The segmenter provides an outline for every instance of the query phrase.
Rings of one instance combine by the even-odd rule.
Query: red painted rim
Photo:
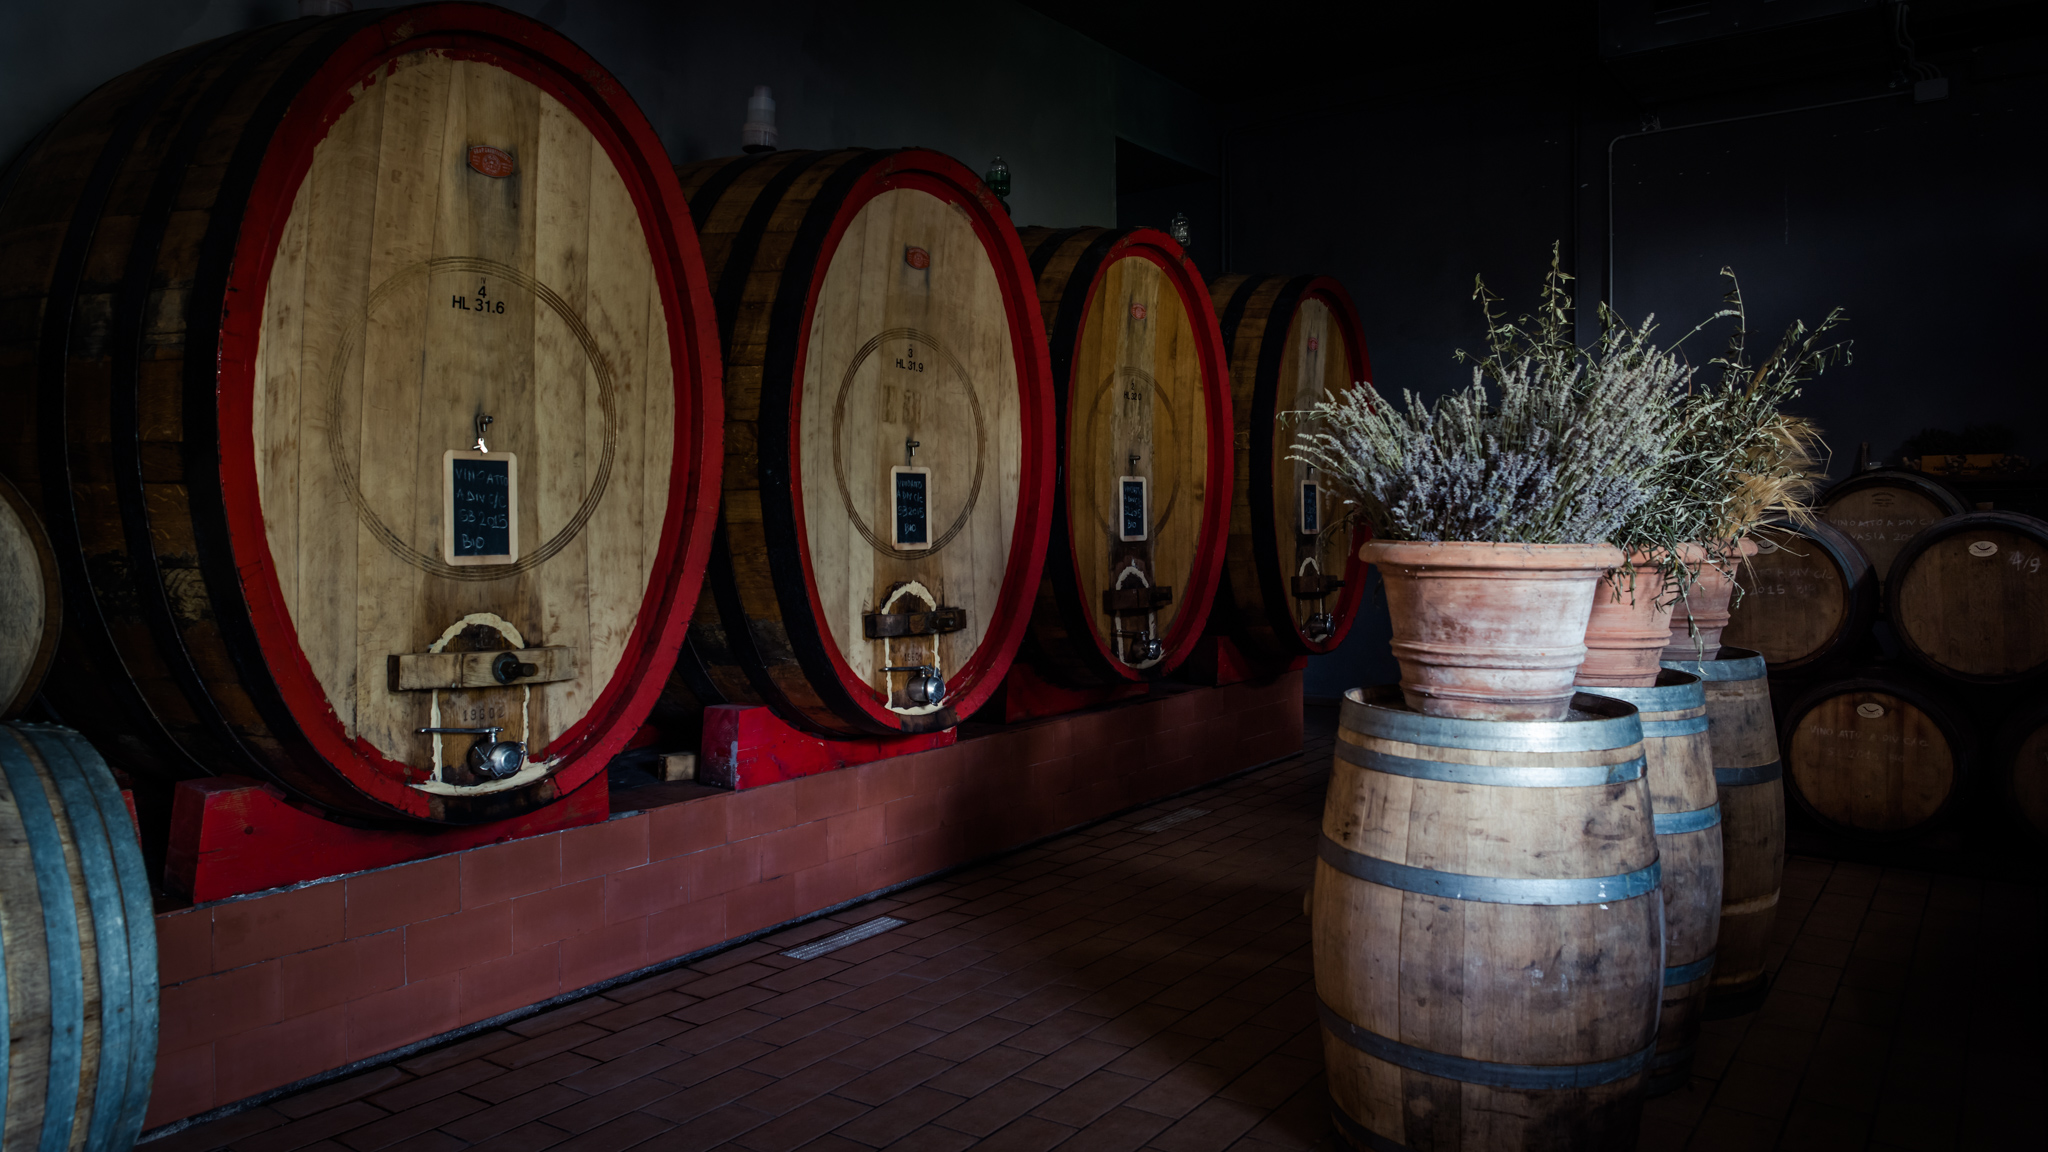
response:
[[[1343,576],[1344,583],[1334,612],[1335,629],[1328,639],[1318,644],[1301,633],[1299,622],[1295,624],[1296,638],[1311,654],[1322,655],[1335,651],[1342,643],[1352,627],[1370,567],[1360,556],[1360,550],[1373,536],[1369,526],[1361,524],[1353,533]],[[1371,368],[1360,321],[1354,304],[1342,284],[1332,277],[1318,276],[1303,290],[1303,298],[1315,297],[1330,308],[1338,323],[1353,370],[1353,381],[1371,381]]]
[[[398,56],[426,50],[497,66],[535,85],[570,109],[601,143],[632,194],[651,253],[670,332],[671,365],[677,386],[674,460],[662,538],[634,629],[616,670],[584,717],[535,754],[563,760],[548,778],[562,795],[596,776],[622,748],[652,708],[680,647],[708,557],[719,492],[714,476],[722,453],[723,399],[715,320],[697,240],[677,179],[652,126],[619,84],[578,47],[539,23],[486,5],[449,4],[400,9],[347,40],[308,82],[279,126],[252,191],[239,236],[222,320],[218,387],[222,490],[244,597],[267,668],[313,752],[373,801],[408,815],[431,819],[433,797],[404,783],[416,770],[347,735],[302,650],[271,559],[257,488],[253,414],[254,374],[263,307],[278,238],[318,145],[350,103],[349,88],[376,81]]]
[[[994,196],[968,168],[940,152],[908,148],[891,155],[864,173],[842,202],[817,256],[815,274],[807,289],[792,374],[789,459],[794,526],[809,607],[828,642],[831,635],[809,551],[801,466],[802,388],[819,288],[848,226],[864,205],[885,190],[914,189],[963,207],[995,270],[1010,326],[1023,434],[1017,514],[1001,592],[982,641],[968,661],[947,676],[946,706],[963,719],[979,709],[999,687],[1027,629],[1050,535],[1054,458],[1051,365],[1030,265],[1014,226]],[[878,722],[898,728],[905,718],[887,708],[885,698],[852,670],[835,641],[823,646],[848,697]]]
[[[1104,278],[1113,264],[1124,258],[1142,258],[1160,267],[1179,293],[1195,338],[1203,377],[1207,428],[1207,497],[1182,608],[1163,641],[1165,653],[1157,665],[1142,670],[1118,659],[1103,638],[1096,617],[1090,613],[1088,634],[1101,657],[1101,664],[1126,680],[1138,683],[1158,677],[1185,662],[1200,642],[1227,557],[1231,501],[1219,497],[1234,490],[1234,422],[1227,355],[1217,314],[1203,277],[1169,234],[1149,228],[1136,228],[1119,238],[1104,256],[1088,288],[1081,326],[1075,330],[1074,347],[1079,348]],[[1072,586],[1083,588],[1071,522],[1060,529],[1068,533]],[[1070,510],[1076,506],[1070,495],[1066,503]]]

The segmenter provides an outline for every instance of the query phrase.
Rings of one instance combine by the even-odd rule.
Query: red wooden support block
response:
[[[165,873],[167,887],[199,903],[347,873],[357,872],[607,820],[610,794],[603,774],[560,801],[515,819],[479,825],[422,829],[363,829],[335,823],[293,807],[274,786],[229,775],[182,781],[175,793]]]
[[[990,713],[1000,707],[1002,723],[1016,723],[1039,718],[1061,715],[1147,695],[1150,690],[1146,683],[1133,683],[1100,688],[1072,689],[1048,683],[1029,666],[1020,662],[1012,665],[1006,674],[998,693],[976,718],[985,720],[992,719]]]
[[[698,781],[732,789],[745,789],[955,744],[956,729],[892,739],[854,740],[828,740],[803,733],[775,718],[770,709],[761,706],[717,705],[705,708]]]

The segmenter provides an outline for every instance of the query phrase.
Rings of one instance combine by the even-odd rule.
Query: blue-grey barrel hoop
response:
[[[1637,687],[1584,686],[1580,690],[1589,694],[1610,697],[1635,705],[1644,714],[1687,710],[1705,706],[1704,680],[1696,674],[1672,668],[1667,663],[1659,675],[1660,679],[1669,678],[1675,682]]]
[[[1663,986],[1669,988],[1691,983],[1708,975],[1714,966],[1716,953],[1710,952],[1705,958],[1683,965],[1669,966],[1664,969]]]
[[[1765,783],[1780,779],[1783,773],[1781,760],[1774,760],[1768,764],[1750,767],[1713,768],[1717,785],[1724,787],[1734,787]]]
[[[1365,1127],[1333,1104],[1331,1110],[1332,1118],[1341,1131],[1356,1143],[1363,1145],[1372,1152],[1414,1152],[1410,1148]]]
[[[21,747],[27,736],[17,730],[0,739],[0,769],[7,776],[29,849],[42,911],[49,975],[51,1034],[47,1086],[39,1145],[41,1152],[65,1152],[69,1144],[80,1082],[84,1004],[82,954],[73,895],[57,823],[37,770]]]
[[[1672,738],[1707,733],[1710,723],[1709,717],[1704,715],[1668,720],[1647,720],[1642,722],[1643,735],[1645,739],[1654,738]]]
[[[1641,731],[1636,708],[1624,701],[1582,693],[1573,696],[1572,709],[1586,718],[1555,721],[1492,721],[1422,715],[1399,706],[1402,699],[1398,685],[1385,685],[1347,691],[1340,714],[1340,726],[1360,734],[1422,745],[1473,750],[1534,753],[1602,751],[1624,748],[1640,742]]]
[[[1645,756],[1614,764],[1583,766],[1542,765],[1477,765],[1412,758],[1358,747],[1339,738],[1334,752],[1337,759],[1361,768],[1409,778],[1475,786],[1556,788],[1599,786],[1636,780],[1643,776],[1648,762]]]
[[[1656,835],[1672,835],[1699,831],[1716,826],[1721,822],[1720,806],[1717,802],[1704,808],[1674,813],[1653,813],[1653,830]]]
[[[1724,646],[1718,659],[1710,661],[1684,660],[1665,660],[1660,662],[1662,667],[1698,675],[1707,681],[1728,682],[1765,679],[1767,672],[1766,663],[1759,652]]]
[[[78,856],[95,940],[101,1001],[99,1066],[84,1149],[91,1152],[111,1149],[111,1136],[119,1124],[128,1089],[133,1033],[133,1005],[124,993],[130,988],[127,918],[108,829],[86,777],[89,771],[60,730],[29,725],[24,732],[40,753],[60,797]]]
[[[11,1043],[0,1042],[0,1118],[5,1116],[8,1103],[8,1088],[11,1081]],[[4,941],[0,941],[0,1026],[7,1026],[11,1032],[11,1005],[8,998],[6,955]],[[7,733],[0,731],[0,746],[9,743],[11,739]],[[0,749],[0,754],[4,754],[4,749]]]
[[[1335,869],[1362,881],[1429,896],[1477,902],[1540,906],[1605,904],[1658,892],[1661,877],[1661,861],[1653,861],[1649,866],[1632,872],[1605,877],[1545,879],[1474,876],[1410,866],[1354,852],[1324,835],[1318,836],[1318,857]]]
[[[1529,1065],[1481,1061],[1430,1051],[1370,1031],[1341,1016],[1318,998],[1318,1010],[1324,1027],[1334,1036],[1367,1055],[1404,1068],[1455,1081],[1521,1091],[1563,1090],[1594,1087],[1624,1079],[1645,1070],[1655,1050],[1655,1042],[1640,1051],[1610,1060],[1575,1065]]]

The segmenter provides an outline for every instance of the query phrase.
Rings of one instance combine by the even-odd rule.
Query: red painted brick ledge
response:
[[[1302,674],[1294,671],[1271,683],[1184,690],[963,739],[956,745],[772,785],[616,815],[604,823],[162,913],[157,917],[162,995],[158,1068],[144,1140],[391,1061],[659,972],[1292,755],[1302,747]]]

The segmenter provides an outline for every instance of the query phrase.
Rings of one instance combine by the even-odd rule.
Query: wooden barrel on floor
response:
[[[0,464],[43,513],[73,610],[46,695],[123,768],[160,780],[223,772],[273,779],[297,801],[362,819],[470,823],[507,818],[551,803],[598,774],[644,721],[683,637],[714,520],[722,405],[709,296],[682,195],[651,125],[596,62],[541,23],[480,4],[436,4],[286,22],[186,49],[107,83],[64,115],[28,154],[0,210],[0,288],[20,320],[0,333]]]
[[[1689,1078],[1715,956],[1722,899],[1722,843],[1717,785],[1713,773],[1704,681],[1695,675],[1664,668],[1653,686],[1638,688],[1602,687],[1588,689],[1589,693],[1623,700],[1639,709],[1664,902],[1664,968],[1657,1051],[1651,1062],[1648,1092],[1654,1096],[1681,1088]]]
[[[827,737],[889,736],[946,729],[981,706],[1000,684],[1029,620],[1054,515],[1052,385],[1032,272],[1002,206],[967,167],[933,151],[778,152],[684,164],[677,169],[703,239],[726,359],[727,450],[720,529],[688,645],[673,674],[679,691],[698,702],[768,705],[787,723]]]
[[[2048,671],[2048,527],[2048,522],[2025,514],[1987,510],[1950,518],[1924,529],[1897,554],[1886,588],[1888,616],[1901,644],[1921,663],[1943,677],[1981,684],[2001,684],[2033,679]]]
[[[1914,536],[1941,519],[1969,511],[1969,505],[1949,486],[1922,473],[1899,469],[1877,469],[1852,476],[1828,487],[1820,502],[1820,517],[1858,544],[1880,581],[1888,581],[1894,559]]]
[[[2048,700],[2015,713],[2002,727],[1991,762],[1991,768],[1997,778],[2000,806],[2008,818],[2031,836],[2048,844]]]
[[[7,1020],[11,1041],[0,1074],[5,1091],[5,1134],[8,1147],[126,1152],[140,1134],[150,1095],[158,1043],[158,974],[151,888],[127,806],[105,762],[76,731],[51,725],[0,725],[0,936],[5,938],[4,983],[0,983],[0,1019]]]
[[[1825,683],[1802,696],[1786,713],[1781,736],[1789,792],[1807,813],[1834,831],[1861,839],[1894,839],[1925,831],[1953,809],[1961,793],[1968,765],[1969,737],[1957,711],[1927,687],[1891,674]]]
[[[1227,560],[1207,630],[1230,639],[1256,669],[1279,670],[1296,658],[1333,652],[1347,635],[1363,592],[1367,567],[1358,553],[1368,534],[1345,522],[1345,505],[1310,465],[1287,458],[1301,427],[1279,419],[1371,377],[1370,363],[1356,310],[1341,284],[1330,277],[1225,275],[1209,285],[1229,358],[1236,454]]]
[[[1773,674],[1821,667],[1850,655],[1867,634],[1879,607],[1879,582],[1869,562],[1853,539],[1823,520],[1803,525],[1781,522],[1766,525],[1749,537],[1759,548],[1741,573],[1744,587],[1722,636],[1724,643],[1760,652]]]
[[[1231,403],[1226,358],[1205,283],[1172,237],[1152,229],[1025,229],[1019,234],[1032,267],[1049,343],[1059,444],[1054,523],[1023,657],[1050,680],[1068,687],[1101,687],[1160,677],[1181,664],[1199,640],[1222,567],[1229,526],[1232,455]]]
[[[1709,980],[1707,1010],[1710,1016],[1726,1016],[1755,1009],[1767,991],[1766,948],[1781,893],[1785,844],[1785,819],[1783,777],[1764,661],[1756,651],[1723,646],[1719,659],[1708,661],[1664,661],[1664,667],[1700,676],[1704,680],[1709,744],[1721,813],[1723,885],[1715,964]]]
[[[0,720],[20,715],[34,699],[56,650],[62,623],[62,592],[53,550],[34,510],[4,475],[0,477]]]
[[[1330,1089],[1340,1130],[1360,1149],[1616,1149],[1633,1147],[1662,990],[1660,871],[1637,708],[1620,700],[1581,694],[1564,722],[1505,722],[1429,717],[1407,710],[1395,685],[1346,693],[1321,832],[1313,897],[1313,956]]]

